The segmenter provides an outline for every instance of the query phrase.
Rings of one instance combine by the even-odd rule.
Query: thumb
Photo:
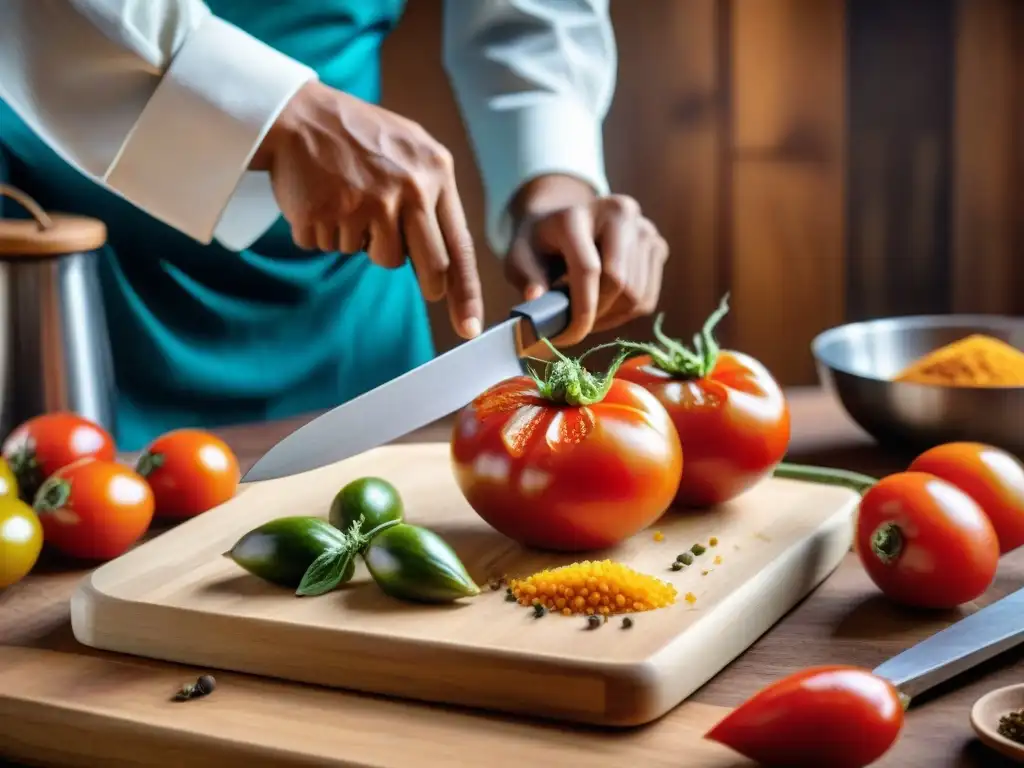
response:
[[[506,277],[510,284],[519,291],[526,301],[538,298],[548,290],[549,286],[539,257],[525,237],[517,237],[513,242],[506,256],[505,263],[505,271]]]

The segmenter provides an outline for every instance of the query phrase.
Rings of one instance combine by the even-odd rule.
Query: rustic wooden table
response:
[[[806,666],[827,663],[852,663],[870,668],[979,607],[1024,585],[1024,550],[1004,557],[996,583],[980,603],[939,615],[917,614],[889,606],[877,593],[852,554],[827,581],[758,642],[692,697],[695,701],[733,707],[766,683]],[[878,765],[896,768],[997,768],[1010,765],[975,741],[967,719],[972,702],[990,689],[1019,681],[1024,673],[1024,651],[1010,652],[958,678],[915,703],[899,743]],[[62,663],[97,654],[77,644],[69,627],[68,600],[83,573],[44,562],[36,573],[14,587],[0,592],[0,645],[32,648],[60,653]],[[843,415],[832,399],[815,388],[790,391],[795,431],[789,460],[855,469],[875,475],[903,468],[909,459],[880,449]],[[267,448],[298,425],[293,421],[222,430],[246,468]],[[407,440],[447,439],[447,424],[437,424],[411,436]]]

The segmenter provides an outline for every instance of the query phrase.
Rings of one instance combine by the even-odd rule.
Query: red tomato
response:
[[[996,532],[978,504],[957,487],[933,475],[921,472],[902,472],[883,478],[867,491],[861,499],[857,521],[856,548],[867,574],[887,596],[898,602],[918,607],[938,609],[951,608],[979,597],[994,580],[1000,554]]]
[[[86,457],[61,468],[44,482],[37,494],[34,506],[43,527],[45,544],[68,556],[88,560],[110,560],[127,551],[147,530],[153,518],[154,506],[153,494],[145,480],[131,469],[115,462]]]
[[[695,376],[679,375],[660,368],[647,354],[629,359],[616,374],[618,378],[635,382],[650,391],[668,411],[680,437],[686,462],[676,501],[680,506],[701,508],[723,503],[734,498],[771,474],[784,457],[790,440],[790,412],[781,388],[764,366],[752,358],[739,352],[723,351],[718,354],[709,374]]]
[[[705,738],[718,742],[763,765],[793,768],[863,768],[880,758],[896,741],[904,723],[904,706],[899,693],[890,682],[863,669],[849,666],[825,666],[810,668],[791,675],[766,687],[735,709],[707,733]]]
[[[194,429],[178,429],[157,437],[145,450],[136,465],[136,471],[145,478],[153,491],[157,516],[175,519],[181,519],[193,517],[221,504],[233,497],[239,483],[241,475],[237,459],[229,447],[219,438],[205,431]]]
[[[1001,553],[1004,554],[1024,544],[1024,464],[1007,452],[989,445],[967,442],[956,442],[935,447],[918,456],[910,465],[909,470],[930,473],[955,485],[976,501],[993,525],[1000,543]]]
[[[116,454],[115,442],[109,433],[97,424],[76,414],[68,412],[56,412],[41,415],[28,420],[15,429],[2,444],[2,455],[9,463],[17,478],[22,497],[31,503],[37,489],[44,480],[62,467],[80,458],[89,456],[113,462]]]
[[[670,505],[678,487],[683,460],[679,439],[665,410],[649,392],[629,382],[613,379],[602,401],[582,406],[559,405],[544,396],[532,378],[516,376],[488,390],[460,412],[454,427],[451,450],[456,480],[469,504],[496,530],[525,545],[549,550],[576,551],[599,549],[616,544],[656,521]]]

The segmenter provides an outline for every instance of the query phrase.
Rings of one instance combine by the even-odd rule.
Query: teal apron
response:
[[[334,406],[397,376],[430,358],[434,351],[425,307],[410,265],[391,272],[371,264],[365,254],[307,252],[295,247],[283,218],[248,250],[236,254],[215,243],[204,247],[145,214],[72,169],[30,131],[4,102],[0,106],[0,172],[48,208],[93,216],[108,223],[109,245],[100,255],[100,272],[118,386],[116,437],[122,450],[137,450],[162,431],[183,426],[209,427],[279,418]],[[380,45],[402,13],[402,0],[207,0],[214,13],[317,71],[323,82],[373,103],[380,99]]]

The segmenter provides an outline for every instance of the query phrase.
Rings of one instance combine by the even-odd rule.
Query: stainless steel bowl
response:
[[[919,357],[971,334],[986,334],[1024,350],[1024,318],[992,315],[951,315],[899,317],[847,324],[820,333],[811,344],[821,383],[833,392],[852,419],[881,443],[917,450],[952,441],[977,441],[997,446],[1024,456],[1024,387],[988,388],[947,387],[895,382],[890,379]]]

